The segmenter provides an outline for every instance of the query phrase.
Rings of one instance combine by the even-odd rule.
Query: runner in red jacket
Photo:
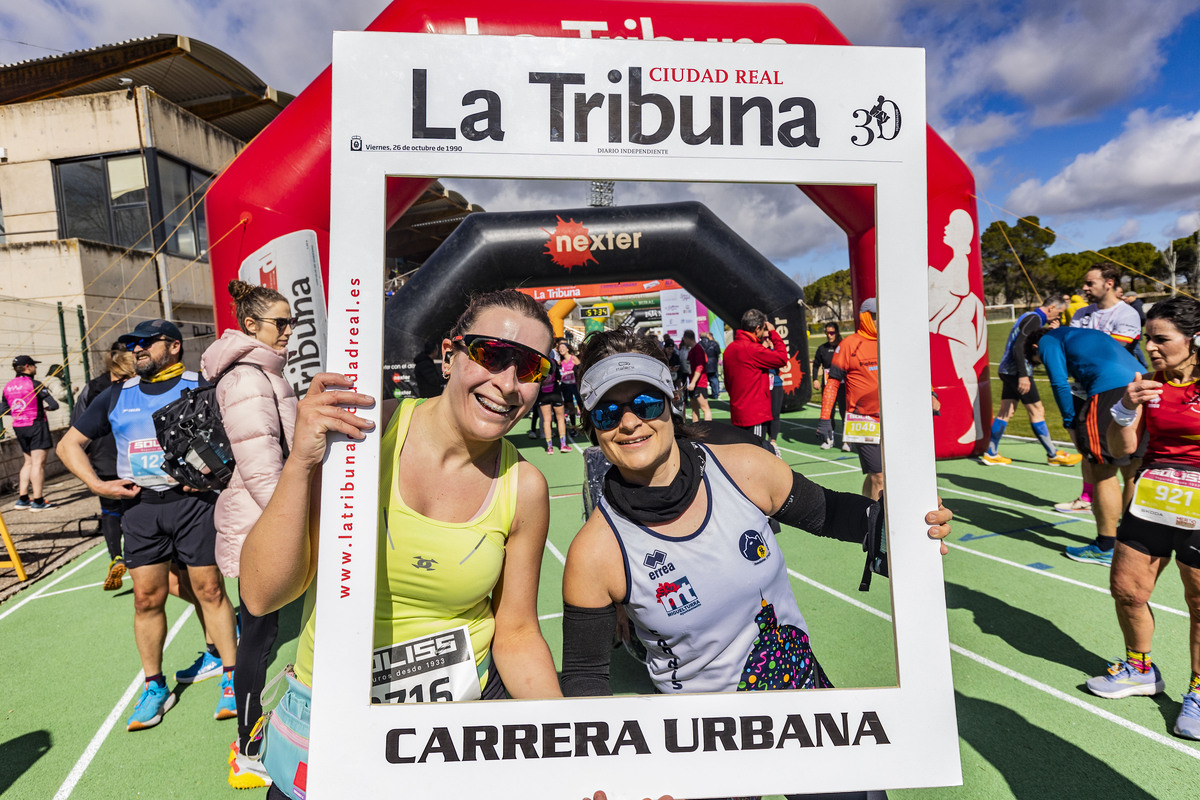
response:
[[[767,370],[783,368],[787,362],[786,345],[764,313],[757,309],[750,309],[743,314],[733,342],[724,350],[724,383],[730,398],[731,424],[767,438],[766,424],[772,420],[771,399],[771,380]],[[771,349],[762,346],[765,341],[770,341]]]

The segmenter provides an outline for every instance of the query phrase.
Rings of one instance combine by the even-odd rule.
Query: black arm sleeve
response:
[[[602,608],[583,608],[564,603],[562,665],[560,684],[565,697],[612,696],[609,671],[612,646],[617,617],[616,607],[612,604]]]
[[[836,539],[861,545],[868,532],[868,510],[877,503],[861,495],[832,491],[816,484],[798,473],[793,473],[793,484],[792,491],[779,510],[772,517],[782,523],[796,527],[819,536]]]

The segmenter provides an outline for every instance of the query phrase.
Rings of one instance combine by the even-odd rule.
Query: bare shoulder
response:
[[[719,445],[706,445],[713,453],[717,460],[734,481],[740,485],[746,480],[751,480],[762,475],[764,471],[776,471],[781,467],[787,469],[786,464],[778,457],[757,445],[745,443]]]
[[[539,496],[544,500],[548,500],[548,483],[545,477],[536,466],[529,462],[522,456],[518,455],[517,462],[518,495],[522,501],[530,501],[537,500]]]
[[[565,602],[584,607],[599,607],[610,601],[617,601],[624,596],[626,590],[623,560],[619,544],[607,521],[597,508],[574,537],[568,552],[564,574],[563,594]]]

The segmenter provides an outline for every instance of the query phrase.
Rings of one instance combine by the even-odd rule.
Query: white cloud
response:
[[[1030,179],[1019,185],[1007,198],[1006,206],[1031,214],[1152,213],[1195,203],[1200,197],[1200,112],[1178,117],[1152,114],[1139,109],[1129,116],[1120,135],[1093,152],[1081,154],[1061,172],[1047,180]]]
[[[1141,230],[1141,223],[1139,219],[1135,218],[1129,218],[1117,229],[1107,237],[1106,242],[1107,245],[1113,246],[1136,240]]]
[[[228,0],[77,0],[68,4],[46,0],[7,3],[0,20],[0,36],[56,50],[70,51],[163,33],[174,33],[192,37],[221,49],[238,59],[272,86],[297,94],[331,62],[333,29],[361,30],[387,5],[379,0],[342,0],[336,4],[320,0],[280,0],[270,3],[247,3]],[[7,63],[53,55],[50,50],[0,42],[0,61]]]
[[[1172,239],[1181,238],[1200,230],[1200,211],[1179,216],[1172,225],[1166,227],[1162,232],[1165,237]]]
[[[957,124],[938,129],[939,133],[960,156],[968,160],[973,156],[1015,139],[1024,132],[1027,121],[1027,115],[1021,114],[992,112],[972,120],[965,120]]]

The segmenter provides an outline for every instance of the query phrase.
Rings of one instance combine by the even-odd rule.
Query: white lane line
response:
[[[103,581],[94,583],[78,586],[67,589],[58,590],[53,592],[43,592],[37,597],[42,598],[71,592],[79,590],[91,588],[104,585]]]
[[[951,643],[951,650],[980,664],[1074,706],[1185,755],[1200,760],[1200,751],[1166,736],[1148,729],[1112,713],[1001,665],[986,658]]]
[[[1110,592],[1108,588],[1097,586],[1063,576],[1047,570],[1042,570],[969,548],[953,542],[946,542],[948,547],[957,550],[1040,575],[1062,581],[1069,584],[1094,591],[1109,596]],[[1183,617],[1189,617],[1188,612],[1151,602],[1150,606],[1161,611]]]
[[[1183,744],[1059,690],[950,642],[951,651],[968,658],[992,670],[1101,718],[1190,757],[1200,760],[1200,750]],[[888,622],[892,619],[890,615],[863,603],[788,568],[789,575]]]
[[[145,676],[143,671],[139,670],[138,674],[104,721],[67,777],[54,796],[52,800],[67,800],[97,753],[106,738],[134,696],[144,684]],[[163,646],[164,652],[189,618],[195,608],[189,604],[184,612],[169,631]]]
[[[1007,501],[988,496],[949,487],[940,484],[938,490],[979,500],[986,503],[1014,508],[1035,513],[1060,517],[1095,525],[1094,517],[1086,514],[1082,515],[1060,512],[1051,508],[1045,509],[1011,501]]]
[[[563,617],[563,612],[559,612],[550,614],[542,615],[538,617],[539,622]]]
[[[1021,466],[1014,463],[1006,466],[1015,469],[1060,477],[1065,477],[1079,480],[1079,473],[1059,469],[1056,471],[1052,470]],[[812,430],[816,430],[816,425],[786,419],[782,421],[796,426]],[[788,451],[815,458],[821,457],[805,452],[791,450]],[[1011,438],[1032,441],[1038,441],[1035,439],[1030,439],[1026,437],[1007,436],[1004,438]],[[1063,444],[1056,441],[1055,444]]]
[[[803,477],[812,478],[833,475],[844,475],[850,472],[854,472],[858,471],[856,467],[850,469],[836,470],[827,472],[813,473],[805,473]]]
[[[90,557],[59,577],[48,583],[27,597],[24,598],[2,613],[0,613],[0,621],[9,615],[30,601],[44,595],[47,590],[61,582],[89,564],[97,558],[108,553],[103,547],[100,547],[97,553]]]
[[[581,496],[582,492],[577,492],[573,493],[556,495],[550,495],[549,499],[553,500],[562,499]]]
[[[565,557],[557,547],[547,539],[545,546],[559,561],[561,564],[565,565]]]

